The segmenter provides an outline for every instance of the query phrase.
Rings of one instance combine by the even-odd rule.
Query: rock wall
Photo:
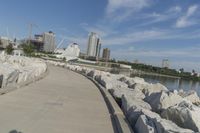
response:
[[[3,75],[2,88],[9,87],[14,87],[19,84],[21,84],[27,81],[34,80],[34,79],[47,71],[47,66],[45,62],[39,59],[34,58],[30,58],[21,56],[12,56],[1,54],[0,57],[0,75]]]

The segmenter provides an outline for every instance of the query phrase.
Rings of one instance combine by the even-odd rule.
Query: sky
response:
[[[89,32],[96,32],[101,38],[103,48],[111,48],[111,57],[120,60],[133,61],[137,59],[139,62],[152,65],[161,66],[162,59],[169,59],[171,67],[176,69],[183,68],[188,71],[194,69],[200,72],[200,0],[48,0],[20,0],[16,1],[12,0],[0,0],[0,36],[7,36],[20,39],[28,37],[29,31],[29,25],[33,23],[33,34],[37,34],[51,30],[56,33],[57,44],[63,39],[65,39],[64,43],[62,47],[66,47],[70,43],[75,42],[79,44],[82,52],[86,51]]]

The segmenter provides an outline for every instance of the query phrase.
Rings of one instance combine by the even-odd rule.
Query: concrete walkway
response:
[[[112,124],[108,110],[101,94],[96,86],[90,81],[84,77],[76,73],[70,71],[66,69],[57,67],[49,66],[49,75],[43,79],[35,83],[4,95],[0,96],[0,133],[16,133],[20,132],[25,133],[110,133],[114,132],[113,129]]]

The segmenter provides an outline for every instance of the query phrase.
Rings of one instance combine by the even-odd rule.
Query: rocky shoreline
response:
[[[76,66],[68,64],[51,62],[53,64],[59,66],[66,67],[71,70],[81,73],[88,76],[88,77],[92,78],[107,89],[118,103],[124,113],[129,121],[135,133],[189,133],[200,132],[200,100],[196,92],[192,92],[176,91],[169,91],[166,87],[161,84],[151,84],[144,81],[144,79],[136,77],[134,78],[127,77],[123,75],[116,75],[106,72],[92,69],[84,67]]]
[[[1,54],[0,57],[0,75],[2,75],[2,83],[1,88],[6,89],[4,88],[12,87],[16,87],[20,84],[22,84],[28,81],[34,80],[41,75],[47,71],[47,66],[45,62],[39,59],[35,58],[31,58],[20,56],[11,56],[3,54]]]

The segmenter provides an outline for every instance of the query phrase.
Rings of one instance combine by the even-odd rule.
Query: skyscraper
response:
[[[110,58],[110,50],[108,48],[104,48],[106,49],[103,49],[103,55],[102,56],[103,60],[108,61]]]
[[[101,45],[99,36],[95,33],[93,32],[91,32],[89,36],[88,45],[87,52],[87,56],[90,57],[94,57],[99,58],[100,55]]]
[[[43,50],[47,52],[54,52],[55,48],[55,34],[52,32],[51,31],[43,33],[44,50],[43,48]]]

